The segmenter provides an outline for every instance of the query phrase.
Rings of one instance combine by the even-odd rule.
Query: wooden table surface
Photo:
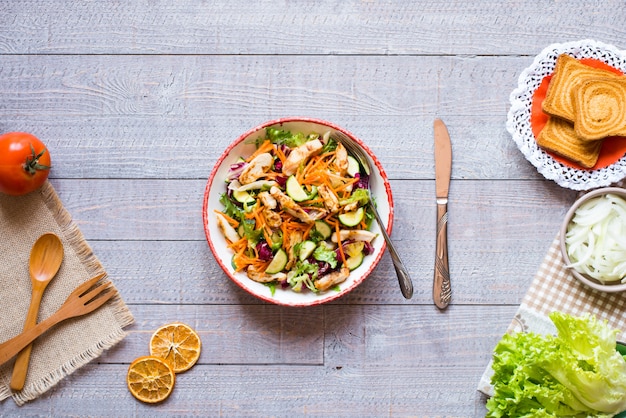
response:
[[[262,0],[73,2],[32,0],[0,2],[0,131],[29,131],[48,144],[54,162],[50,181],[136,317],[125,340],[33,402],[18,408],[10,399],[0,404],[2,416],[370,416],[484,416],[486,399],[475,390],[495,346],[513,316],[576,193],[543,178],[517,149],[505,126],[511,93],[521,72],[550,43],[592,39],[626,48],[626,9],[621,0],[599,2],[530,0],[434,1],[273,1]],[[203,192],[211,169],[222,151],[243,132],[268,120],[287,116],[306,116],[329,120],[356,134],[374,150],[391,180],[396,212],[392,237],[412,276],[416,292],[410,301],[402,298],[390,258],[386,253],[374,274],[348,296],[326,305],[300,310],[267,304],[244,293],[221,271],[206,243],[201,216]],[[136,401],[126,389],[125,377],[130,361],[147,353],[148,338],[158,326],[183,320],[199,331],[204,345],[198,365],[178,377],[173,395],[161,405],[149,406]],[[432,123],[437,116],[447,122],[454,147],[449,209],[449,248],[453,293],[451,306],[441,312],[432,302],[435,231],[435,213]]]

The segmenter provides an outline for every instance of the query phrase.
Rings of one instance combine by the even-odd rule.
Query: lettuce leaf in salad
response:
[[[369,193],[367,189],[358,188],[354,189],[350,196],[347,198],[340,200],[339,203],[342,207],[355,202],[358,202],[359,206],[365,206],[369,201]]]
[[[557,328],[557,336],[529,333],[518,333],[504,336],[494,349],[492,368],[494,372],[491,382],[494,387],[494,396],[487,401],[488,417],[556,417],[560,416],[575,417],[610,417],[626,409],[626,359],[616,351],[616,340],[617,332],[588,314],[577,317],[554,311],[549,317]]]
[[[335,251],[331,249],[327,248],[323,245],[318,245],[313,252],[313,258],[318,261],[327,262],[333,269],[337,267],[338,260],[337,259],[337,255]]]
[[[301,291],[303,285],[315,293],[317,291],[313,282],[317,277],[319,267],[315,264],[310,263],[307,261],[302,261],[298,260],[293,269],[288,272],[287,277],[287,281],[293,290],[297,292]]]
[[[245,219],[244,213],[243,209],[237,206],[229,197],[226,193],[222,193],[220,196],[219,202],[224,206],[223,212],[230,217],[239,221],[241,221]]]
[[[334,140],[330,139],[324,143],[324,144],[320,152],[320,154],[324,154],[326,153],[335,151],[337,147],[337,143]]]
[[[266,130],[266,139],[268,139],[274,144],[281,145],[285,145],[291,148],[299,146],[305,143],[312,138],[306,137],[302,132],[294,133],[287,131],[272,127],[268,127]],[[315,134],[315,138],[319,137]]]
[[[250,219],[245,219],[240,222],[243,228],[243,234],[248,240],[250,242],[255,245],[260,241],[263,236],[263,231],[260,227],[259,229],[254,229],[256,222]]]

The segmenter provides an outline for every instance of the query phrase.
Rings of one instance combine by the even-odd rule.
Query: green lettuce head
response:
[[[494,371],[491,382],[494,387],[494,396],[487,401],[488,417],[588,417],[610,417],[626,409],[626,361],[616,350],[617,330],[611,330],[605,322],[600,322],[590,315],[576,317],[554,311],[550,316],[557,329],[557,336],[528,333],[507,334],[503,337],[494,350],[492,367]]]

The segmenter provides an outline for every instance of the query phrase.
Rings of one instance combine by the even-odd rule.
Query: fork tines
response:
[[[107,282],[101,283],[91,290],[80,297],[85,300],[84,304],[86,305],[92,302],[101,297],[104,298],[110,293],[110,297],[114,296],[113,286],[112,282],[108,281]]]
[[[88,280],[77,287],[71,294],[79,297],[86,293],[93,285],[101,279],[106,276],[106,273],[101,273]]]

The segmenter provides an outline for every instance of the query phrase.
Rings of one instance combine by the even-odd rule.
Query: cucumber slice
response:
[[[344,266],[350,269],[348,270],[353,270],[357,268],[362,264],[364,257],[363,248],[364,250],[364,244],[361,240],[353,243],[348,244],[343,247],[345,253],[348,257]]]
[[[359,267],[362,263],[364,259],[364,253],[360,253],[356,255],[348,258],[345,263],[344,265],[351,271]]]
[[[283,243],[283,236],[281,230],[277,230],[272,233],[271,239],[272,243],[270,246],[273,251],[277,250],[281,248]]]
[[[235,256],[234,254],[231,258],[231,266],[235,271],[237,270],[237,266],[235,262]]]
[[[299,183],[296,178],[296,177],[292,175],[287,179],[286,184],[286,192],[294,201],[299,202],[304,201],[310,199],[308,194]]]
[[[332,229],[330,225],[326,222],[322,220],[316,220],[314,226],[315,230],[321,235],[324,240],[328,239],[332,234]]]
[[[310,256],[313,252],[315,250],[316,246],[315,242],[307,240],[303,241],[300,245],[300,250],[298,255],[300,260],[303,261],[310,257]]]
[[[352,177],[354,178],[357,173],[360,173],[360,166],[358,161],[353,157],[349,155],[347,158],[348,162],[347,174]]]
[[[343,213],[338,216],[339,221],[344,225],[349,226],[355,226],[359,224],[362,220],[364,216],[364,210],[361,206],[357,210],[350,212]]]
[[[275,274],[281,272],[285,267],[288,261],[288,257],[286,253],[283,249],[279,249],[275,254],[274,257],[268,266],[265,271],[266,274]]]
[[[234,199],[241,203],[248,204],[255,202],[255,198],[250,195],[247,191],[239,191],[235,190],[232,195]]]

